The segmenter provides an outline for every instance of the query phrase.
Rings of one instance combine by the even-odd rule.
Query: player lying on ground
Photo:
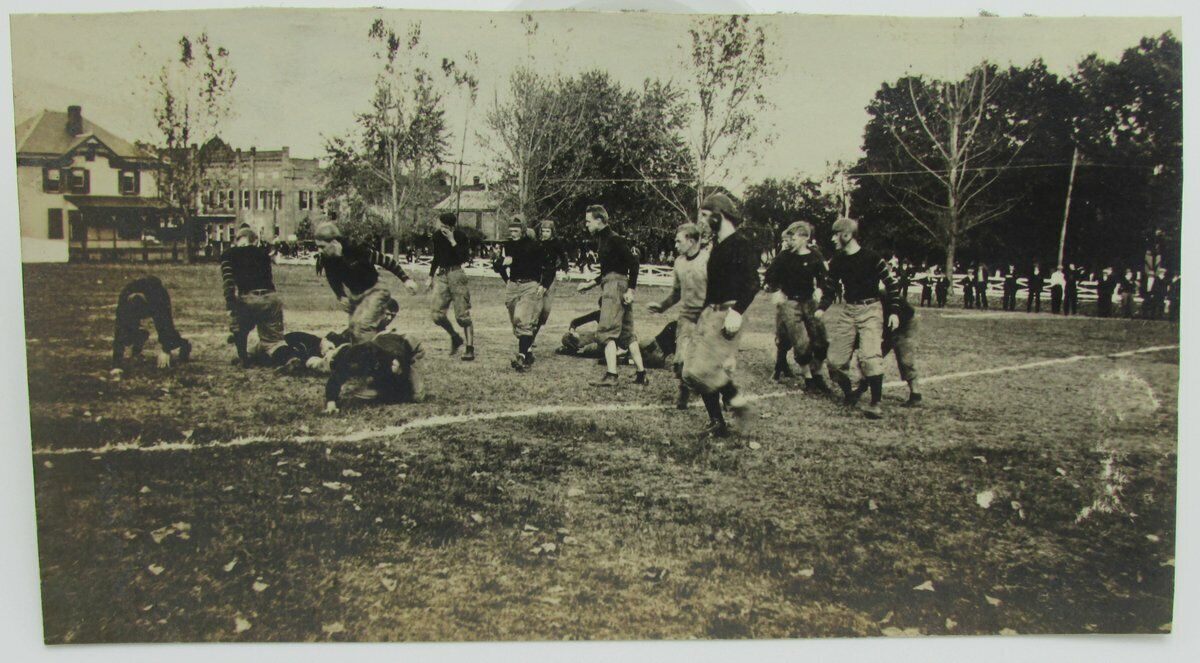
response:
[[[186,362],[189,358],[192,347],[190,342],[181,337],[174,324],[169,294],[159,279],[153,276],[146,276],[135,280],[126,285],[119,294],[116,309],[113,345],[113,376],[118,377],[123,373],[125,349],[129,347],[131,357],[140,355],[149,336],[149,332],[142,328],[143,319],[150,318],[155,326],[160,347],[156,360],[158,368],[166,368],[177,362]]]
[[[328,373],[328,362],[323,360],[337,347],[351,342],[348,330],[342,332],[330,332],[322,336],[304,332],[289,332],[284,335],[284,339],[291,351],[304,365],[318,373]],[[263,343],[257,341],[248,345],[247,353],[250,366],[270,367],[276,365]],[[235,362],[241,361],[235,358]]]
[[[424,391],[417,364],[422,352],[419,343],[409,341],[405,336],[392,332],[375,334],[369,341],[340,345],[326,356],[330,374],[325,386],[325,413],[339,412],[339,401],[344,398],[343,390],[348,384],[350,388],[345,396],[359,402],[388,404],[418,402],[424,399]]]
[[[562,345],[556,350],[556,354],[573,357],[604,360],[604,344],[599,342],[594,330],[579,331],[578,327],[597,322],[600,314],[598,310],[571,320],[571,327],[562,339]],[[677,321],[671,321],[665,325],[658,335],[648,341],[639,342],[644,368],[666,368],[670,359],[677,356]],[[629,363],[631,360],[628,353],[618,351],[618,363]]]

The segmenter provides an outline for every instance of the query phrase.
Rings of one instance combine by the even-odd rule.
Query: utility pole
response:
[[[1060,270],[1063,266],[1066,234],[1074,180],[1079,157],[1079,151],[1077,145],[1074,150],[1072,159],[1063,217],[1057,261],[1057,266]]]

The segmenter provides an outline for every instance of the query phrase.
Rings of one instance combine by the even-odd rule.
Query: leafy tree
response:
[[[178,42],[178,56],[171,59],[146,81],[154,99],[153,114],[159,135],[148,148],[156,154],[162,165],[156,172],[159,197],[166,203],[171,221],[184,228],[187,260],[193,260],[198,231],[195,222],[208,163],[207,153],[194,147],[215,137],[221,124],[230,114],[229,93],[236,81],[236,73],[228,63],[229,53],[224,47],[214,46],[205,32],[195,36],[183,35]]]
[[[1086,210],[1076,235],[1068,238],[1068,245],[1105,257],[1110,262],[1124,266],[1139,262],[1147,250],[1173,268],[1178,268],[1182,211],[1182,155],[1183,133],[1182,94],[1182,44],[1169,32],[1154,38],[1143,38],[1136,47],[1126,50],[1118,62],[1109,62],[1092,55],[1083,60],[1072,80],[1079,98],[1075,138],[1085,159],[1077,189],[1084,200],[1094,201],[1090,210]]]
[[[689,31],[691,41],[688,61],[695,102],[695,113],[690,133],[690,146],[695,167],[695,199],[697,209],[712,182],[725,182],[730,174],[731,160],[737,155],[749,151],[751,142],[759,135],[761,113],[771,106],[764,93],[764,85],[776,71],[768,55],[768,37],[763,27],[750,25],[750,18],[745,15],[697,17]]]
[[[832,223],[839,215],[839,204],[835,197],[822,190],[822,184],[810,178],[802,179],[796,178],[784,179],[768,178],[747,188],[744,195],[743,212],[748,220],[768,228],[772,239],[771,248],[776,247],[784,229],[795,221],[806,221],[814,225],[814,237],[823,240],[828,239]]]

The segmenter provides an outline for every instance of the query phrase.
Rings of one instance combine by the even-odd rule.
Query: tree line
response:
[[[959,261],[1054,264],[1063,246],[1063,261],[1089,265],[1139,266],[1147,249],[1168,266],[1178,266],[1182,179],[1182,45],[1171,33],[1144,38],[1113,63],[1089,54],[1068,77],[1052,73],[1040,59],[1023,66],[982,62],[956,81],[911,74],[882,84],[867,104],[860,159],[820,177],[776,176],[747,186],[740,197],[751,234],[766,252],[776,248],[781,228],[800,218],[815,223],[822,238],[835,217],[847,213],[860,219],[867,242],[916,263],[952,266]],[[762,119],[778,64],[767,27],[750,17],[737,15],[694,18],[680,53],[685,75],[677,80],[646,79],[640,86],[623,85],[599,68],[567,76],[527,63],[517,63],[492,103],[479,103],[478,56],[471,52],[435,57],[422,39],[420,22],[399,29],[377,18],[364,34],[376,47],[377,76],[350,133],[326,139],[325,197],[340,202],[339,224],[352,236],[410,241],[426,233],[434,204],[461,186],[467,137],[472,131],[487,153],[502,216],[521,215],[530,223],[551,217],[569,243],[584,242],[577,220],[589,203],[601,202],[645,256],[669,253],[675,226],[692,218],[703,196],[734,180],[729,169],[752,161],[773,130]],[[181,39],[181,57],[167,64],[153,81],[158,91],[155,116],[162,138],[156,147],[169,165],[163,195],[182,218],[191,215],[205,164],[182,148],[215,134],[229,110],[225,100],[236,79],[227,52],[202,36]],[[464,127],[449,127],[445,109],[450,102],[465,110]],[[528,14],[523,21],[527,40],[538,40],[538,23]]]

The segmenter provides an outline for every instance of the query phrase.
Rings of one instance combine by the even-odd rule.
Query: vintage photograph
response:
[[[933,17],[659,13],[426,11],[366,8],[208,10],[10,15],[18,222],[43,635],[45,643],[707,640],[974,635],[1171,633],[1175,582],[1183,145],[1182,19],[1175,17]]]

